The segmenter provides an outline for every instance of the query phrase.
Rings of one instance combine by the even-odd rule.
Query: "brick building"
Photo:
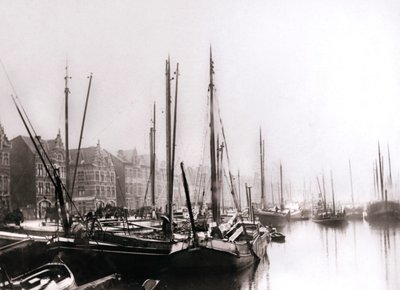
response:
[[[11,143],[8,139],[5,133],[2,125],[0,123],[0,208],[3,207],[11,210],[10,191],[10,165],[11,147]]]
[[[55,189],[35,148],[30,138],[25,136],[18,136],[11,140],[12,147],[11,152],[11,160],[10,164],[11,172],[10,189],[11,187],[11,203],[13,208],[21,208],[26,218],[44,218],[46,208],[55,205]],[[60,176],[63,182],[65,182],[65,149],[59,132],[55,139],[47,140],[40,139],[44,149],[54,165],[57,164],[60,168]],[[51,170],[50,163],[47,167]]]
[[[80,154],[77,166],[77,173],[74,187],[73,198],[74,203],[82,214],[95,210],[100,206],[104,207],[108,204],[115,206],[117,204],[116,195],[116,182],[114,166],[111,155],[100,147],[100,142],[96,146],[85,148],[81,148]],[[72,183],[77,153],[77,148],[70,151],[71,160],[70,164],[71,168],[71,175],[70,179]]]

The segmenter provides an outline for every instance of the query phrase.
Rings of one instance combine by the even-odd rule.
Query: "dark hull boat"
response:
[[[384,201],[379,201],[371,203],[367,206],[366,215],[366,220],[371,223],[388,222],[395,222],[400,221],[400,203],[393,201],[386,201],[382,200]]]
[[[98,232],[90,239],[80,239],[64,237],[58,237],[52,240],[48,245],[50,250],[60,254],[63,260],[70,265],[78,270],[82,264],[89,265],[95,265],[100,264],[112,271],[123,273],[131,272],[155,273],[163,271],[171,265],[171,257],[182,251],[186,251],[191,245],[191,240],[183,236],[178,239],[171,240],[139,237],[135,235],[129,235],[117,234],[110,232]]]
[[[288,212],[277,211],[269,210],[256,210],[254,214],[259,220],[263,225],[268,226],[272,225],[274,226],[281,227],[287,224],[289,220],[290,217]]]
[[[329,212],[328,213],[324,212],[323,213],[319,213],[315,214],[312,218],[312,221],[316,223],[331,226],[338,226],[346,224],[347,222],[345,214],[341,213],[333,214]]]
[[[192,270],[198,268],[208,268],[228,270],[240,270],[253,264],[266,255],[269,241],[269,234],[267,229],[260,224],[246,221],[236,223],[229,232],[225,235],[223,239],[207,237],[199,238],[199,246],[182,253],[172,256],[172,266],[177,265]]]

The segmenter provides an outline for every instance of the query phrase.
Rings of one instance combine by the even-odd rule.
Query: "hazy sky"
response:
[[[372,166],[377,154],[377,143],[379,139],[386,155],[386,145],[391,145],[393,175],[399,177],[400,119],[400,31],[400,1],[367,0],[299,1],[295,0],[239,1],[48,1],[0,1],[0,57],[37,132],[45,138],[54,138],[59,128],[64,135],[63,115],[65,62],[68,58],[70,76],[70,121],[71,147],[77,147],[89,72],[94,73],[83,146],[93,146],[100,140],[102,147],[111,150],[137,148],[141,152],[146,152],[153,101],[157,102],[157,150],[161,157],[164,153],[165,59],[170,55],[173,68],[178,61],[180,66],[177,158],[193,165],[201,163],[206,118],[209,48],[212,44],[215,67],[215,83],[234,171],[240,170],[251,176],[258,168],[258,130],[261,125],[266,141],[266,170],[268,180],[278,181],[279,161],[283,164],[286,183],[290,181],[298,192],[302,191],[304,179],[316,192],[315,177],[325,172],[327,179],[331,169],[334,175],[336,191],[341,198],[349,197],[348,159],[352,161],[355,193],[361,198],[369,198],[373,193]],[[0,70],[0,119],[10,139],[25,132],[10,99],[11,89],[4,72]]]

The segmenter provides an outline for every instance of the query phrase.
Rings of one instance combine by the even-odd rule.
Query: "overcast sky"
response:
[[[59,128],[64,135],[64,81],[66,58],[70,74],[70,147],[77,148],[89,73],[94,72],[83,145],[94,146],[99,139],[102,147],[111,150],[137,148],[141,153],[148,150],[148,137],[153,102],[157,102],[157,154],[164,155],[165,125],[163,112],[165,105],[165,60],[170,54],[172,67],[180,63],[177,157],[189,164],[195,165],[201,162],[206,122],[209,48],[212,44],[215,67],[215,83],[232,162],[232,169],[251,176],[258,170],[258,132],[261,125],[266,143],[266,172],[268,180],[278,181],[279,161],[283,163],[285,180],[301,193],[304,179],[316,193],[315,176],[325,173],[327,180],[332,169],[337,194],[343,199],[350,197],[348,159],[352,162],[356,198],[367,199],[373,195],[372,165],[377,155],[377,141],[381,142],[385,155],[387,143],[391,147],[393,174],[398,179],[400,156],[400,39],[400,2],[376,0],[322,0],[212,1],[48,1],[0,1],[0,57],[19,96],[37,132],[44,138],[54,138]],[[26,133],[10,98],[13,91],[4,72],[0,70],[0,120],[9,138]]]

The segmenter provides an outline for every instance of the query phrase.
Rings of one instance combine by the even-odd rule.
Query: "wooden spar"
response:
[[[223,181],[223,154],[224,144],[223,141],[219,147],[219,158],[218,175],[218,179],[220,195],[220,205],[222,212],[223,213],[224,213],[225,207],[224,193],[223,186],[224,182]]]
[[[154,102],[153,107],[153,126],[151,129],[151,156],[151,185],[152,203],[153,209],[155,206],[155,174],[156,176],[155,167],[155,163],[156,155],[155,151],[156,133],[156,105]]]
[[[378,141],[378,150],[379,166],[380,188],[381,199],[384,200],[384,192],[383,175],[383,170],[381,154],[380,149],[380,145]]]
[[[322,178],[323,190],[323,201],[325,213],[327,211],[326,198],[326,194],[325,179],[323,174]]]
[[[388,181],[390,189],[393,189],[391,188],[392,186],[392,177],[391,162],[390,156],[389,143],[387,146],[388,154],[388,158],[389,174],[389,183]]]
[[[282,168],[282,164],[280,164],[280,207],[282,211],[284,208],[283,190],[283,185]]]
[[[195,225],[190,198],[189,186],[188,185],[184,169],[184,165],[182,161],[180,165],[182,165],[181,166],[183,182],[186,199],[186,202],[189,214],[191,226],[193,234],[194,240],[194,246],[197,247],[198,245],[198,239],[196,230]]]
[[[69,142],[68,121],[68,99],[70,91],[68,87],[68,79],[71,79],[68,75],[68,65],[67,63],[65,70],[66,68],[66,74],[64,78],[65,80],[65,87],[64,91],[65,95],[65,145],[65,158],[66,178],[66,188],[67,192],[70,192],[70,185],[69,178],[70,180],[69,153]]]
[[[336,211],[335,204],[334,188],[333,179],[332,170],[331,172],[331,182],[332,196],[332,200],[333,208],[332,206],[333,210],[333,214],[335,214]]]
[[[171,183],[171,91],[170,60],[169,56],[166,65],[166,161],[167,189],[168,215],[170,222],[172,228],[173,206],[172,195],[170,183]]]
[[[265,197],[264,174],[264,163],[263,144],[261,127],[260,128],[259,144],[260,148],[260,165],[261,183],[261,208],[264,209],[265,209]]]
[[[212,52],[210,47],[210,82],[209,86],[210,98],[210,148],[211,170],[211,181],[212,203],[212,209],[213,219],[218,225],[221,220],[218,205],[219,196],[217,180],[216,161],[215,134],[214,111],[214,95],[213,72],[214,74],[213,68],[214,66],[212,58]]]
[[[349,171],[350,177],[351,193],[352,204],[353,208],[355,206],[354,203],[354,197],[353,186],[352,175],[351,162],[349,159]]]
[[[82,140],[83,136],[83,132],[85,123],[87,110],[89,97],[90,93],[91,86],[92,80],[92,72],[89,77],[89,82],[86,99],[85,104],[84,112],[83,117],[81,128],[79,141],[76,159],[75,162],[75,166],[74,171],[73,178],[70,195],[72,200],[72,198],[74,193],[74,189],[76,178],[77,171],[79,160],[81,145]]]
[[[175,157],[176,141],[176,136],[177,116],[177,112],[178,92],[178,88],[179,68],[179,63],[177,63],[177,65],[175,75],[175,81],[176,81],[175,86],[175,90],[174,111],[173,131],[172,142],[172,147],[171,149],[172,153],[170,168],[170,184],[169,182],[170,190],[169,188],[171,198],[171,202],[172,202],[173,196],[174,174]],[[172,211],[171,220],[172,222],[173,213]]]
[[[271,181],[271,198],[273,199],[271,199],[273,206],[275,204],[274,195],[273,181],[272,183]]]
[[[241,187],[240,178],[240,172],[238,169],[238,209],[240,213],[241,211],[241,189],[240,185]]]
[[[380,197],[380,184],[379,180],[378,163],[376,159],[375,162],[375,168],[374,168],[375,170],[374,175],[375,173],[376,186],[376,191],[378,200]]]

